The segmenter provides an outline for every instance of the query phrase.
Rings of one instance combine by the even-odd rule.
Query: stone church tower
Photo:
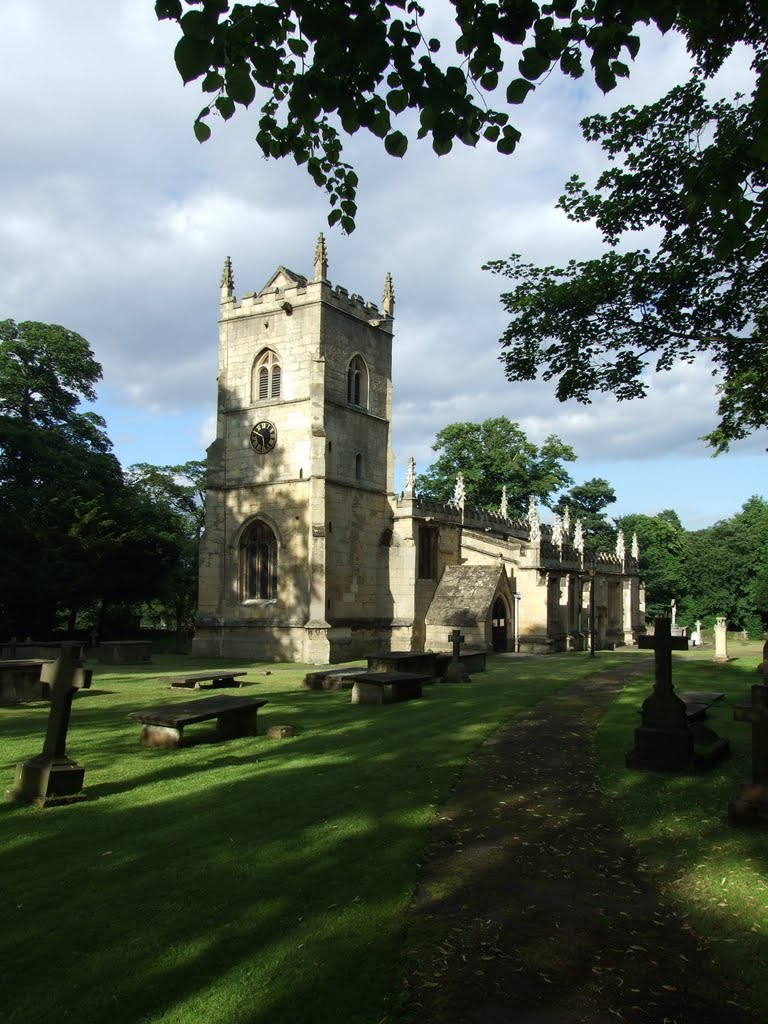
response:
[[[393,473],[390,427],[394,290],[387,274],[381,308],[329,282],[326,249],[322,234],[317,242],[312,279],[280,266],[259,292],[235,297],[232,264],[227,258],[221,282],[217,432],[208,454],[206,525],[201,549],[199,615],[193,649],[196,654],[326,663],[375,643],[377,626],[394,618],[388,577]]]

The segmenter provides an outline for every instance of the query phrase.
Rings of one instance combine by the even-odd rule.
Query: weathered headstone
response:
[[[714,631],[715,645],[715,651],[713,661],[721,663],[729,661],[727,645],[727,622],[725,617],[720,617],[716,619]]]
[[[449,634],[448,639],[452,646],[452,661],[447,667],[444,676],[442,677],[444,682],[469,682],[470,679],[467,667],[460,660],[460,645],[465,639],[459,629],[455,629]]]
[[[751,686],[751,704],[734,706],[734,721],[752,723],[752,779],[743,784],[739,796],[728,804],[728,820],[731,825],[747,825],[754,824],[768,817],[768,685],[757,685]]]
[[[57,660],[51,690],[51,704],[46,735],[42,753],[17,764],[14,784],[6,794],[7,799],[23,803],[31,803],[41,807],[53,802],[67,802],[81,798],[85,769],[66,756],[66,742],[72,702],[76,690],[83,684],[83,673],[78,671],[76,646],[64,644]]]
[[[635,746],[625,755],[626,768],[670,771],[703,770],[728,754],[730,748],[727,740],[719,738],[713,731],[702,725],[691,723],[685,702],[675,693],[672,681],[672,650],[687,650],[688,638],[671,636],[671,621],[666,618],[657,618],[653,636],[638,637],[638,647],[655,651],[655,679],[653,692],[642,704],[642,723],[635,731]]]
[[[694,630],[690,633],[690,642],[692,647],[699,647],[702,645],[701,626],[701,621],[697,619]]]
[[[768,640],[766,640],[763,647],[762,654],[762,660],[760,664],[758,664],[756,671],[762,675],[764,685],[768,686]]]

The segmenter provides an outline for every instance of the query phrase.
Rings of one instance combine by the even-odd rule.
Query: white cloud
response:
[[[88,338],[104,368],[104,415],[116,426],[115,443],[129,461],[179,462],[199,456],[210,435],[216,390],[218,286],[223,257],[232,256],[238,294],[260,288],[278,263],[309,272],[317,233],[325,227],[326,198],[291,161],[266,162],[253,140],[256,118],[253,110],[214,125],[213,138],[202,147],[193,139],[192,120],[204,102],[197,85],[183,87],[173,65],[174,25],[156,22],[150,2],[91,0],[4,0],[0,14],[0,69],[6,114],[0,127],[2,207],[0,211],[0,315],[65,323]],[[597,255],[601,241],[592,226],[571,224],[554,204],[571,172],[593,180],[603,163],[599,149],[583,142],[577,122],[586,114],[654,99],[686,75],[687,57],[680,39],[647,31],[629,82],[604,98],[593,84],[552,77],[513,116],[524,137],[514,157],[500,157],[489,144],[436,159],[427,143],[414,144],[402,162],[386,158],[378,141],[362,132],[344,144],[361,177],[358,229],[349,239],[326,230],[332,281],[379,302],[386,270],[393,272],[396,294],[394,441],[399,466],[412,454],[423,471],[431,460],[434,433],[451,421],[507,415],[538,441],[553,432],[575,447],[583,464],[641,465],[643,457],[656,452],[697,467],[689,487],[700,488],[706,450],[696,438],[713,426],[715,399],[706,367],[681,367],[655,380],[648,400],[621,404],[601,396],[590,407],[557,404],[547,383],[508,384],[497,356],[505,318],[497,297],[507,282],[479,269],[484,262],[520,251],[529,262],[554,262]],[[730,65],[723,78],[728,87],[750,80],[744,59]],[[765,443],[754,439],[739,448],[747,457]],[[448,9],[432,11],[444,23]]]

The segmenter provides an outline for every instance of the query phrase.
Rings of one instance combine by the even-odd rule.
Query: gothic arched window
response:
[[[360,356],[356,356],[350,361],[347,372],[347,403],[365,409],[368,405],[368,371],[365,363]]]
[[[281,366],[277,355],[272,349],[267,349],[258,355],[253,364],[251,387],[251,400],[255,402],[280,397],[281,393]]]
[[[264,521],[256,520],[244,535],[241,546],[242,584],[243,600],[264,600],[275,599],[277,595],[277,540],[273,531]]]

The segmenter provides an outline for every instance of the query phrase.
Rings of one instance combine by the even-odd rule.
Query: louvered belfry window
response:
[[[362,408],[368,408],[368,372],[365,363],[360,356],[355,356],[349,363],[347,371],[347,403]]]
[[[252,378],[252,401],[262,401],[281,397],[281,366],[277,353],[270,349],[266,349],[258,355],[254,362]]]

